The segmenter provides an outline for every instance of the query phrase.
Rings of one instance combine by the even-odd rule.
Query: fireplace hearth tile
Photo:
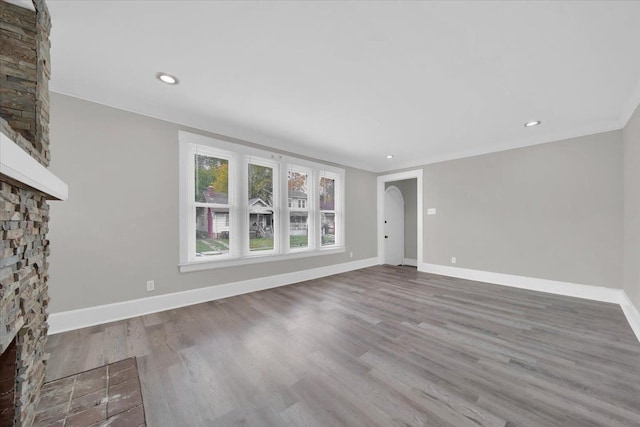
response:
[[[108,416],[112,416],[125,411],[129,410],[142,404],[142,399],[139,385],[136,379],[124,382],[109,388]]]
[[[77,378],[76,383],[74,390],[74,399],[81,397],[99,390],[104,390],[107,385],[107,375],[105,371],[104,376],[91,377],[85,378]]]
[[[118,384],[129,381],[133,379],[137,378],[137,371],[135,367],[130,367],[128,369],[113,373],[110,374],[109,386],[112,387]]]
[[[34,426],[48,426],[61,420],[64,421],[67,407],[68,407],[68,403],[58,405],[45,408],[42,410],[37,412],[35,418],[34,422]]]
[[[74,397],[69,406],[68,414],[74,414],[82,412],[94,407],[99,406],[102,404],[106,404],[107,400],[107,390],[103,388],[93,392],[76,398]]]
[[[84,427],[91,426],[100,422],[106,420],[106,403],[102,404],[86,410],[77,414],[67,417],[65,424],[65,427]]]
[[[43,408],[47,408],[69,403],[70,396],[73,390],[74,380],[73,376],[62,380],[52,382],[54,383],[49,383],[44,386],[41,392],[41,396],[39,405]]]
[[[130,358],[118,362],[49,382],[43,386],[40,403],[37,410],[34,427],[52,427],[56,426],[73,427],[86,427],[98,425],[108,425],[112,427],[123,426],[145,426],[144,409],[136,359]]]

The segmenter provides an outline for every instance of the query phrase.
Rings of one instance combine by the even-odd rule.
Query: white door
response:
[[[384,260],[385,264],[400,265],[404,263],[404,202],[402,194],[398,188],[394,186],[390,186],[385,190],[384,213],[385,217],[384,232]]]

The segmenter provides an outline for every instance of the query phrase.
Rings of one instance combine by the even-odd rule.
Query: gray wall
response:
[[[623,213],[622,130],[428,165],[424,166],[424,262],[479,270],[616,288],[622,288],[623,255],[622,234]],[[437,215],[426,216],[426,208],[437,207]],[[457,257],[457,264],[451,265],[452,256]]]
[[[376,219],[370,212],[376,212],[376,179],[373,173],[346,167],[346,253],[181,274],[178,270],[178,129],[193,130],[178,125],[62,95],[51,93],[52,171],[68,183],[70,190],[69,201],[51,204],[50,309],[52,313],[277,274],[319,267],[377,256]],[[146,280],[155,279],[156,292],[146,292]],[[349,251],[354,251],[354,259],[349,258]]]
[[[178,154],[177,131],[185,127],[58,94],[51,94],[52,170],[70,185],[69,201],[51,204],[50,310],[57,312],[352,261],[348,252],[354,251],[354,260],[376,257],[375,178],[370,172],[346,168],[346,253],[182,274],[178,273]],[[623,130],[595,135],[424,166],[424,262],[451,266],[450,257],[457,256],[457,267],[619,288],[623,285]],[[638,111],[624,130],[624,163],[625,289],[636,305],[640,306],[639,260],[640,210],[640,120]],[[407,259],[413,257],[409,230],[405,239]],[[147,293],[144,286],[149,279],[156,280],[156,292]],[[426,216],[426,208],[437,207],[438,215]],[[407,204],[412,191],[401,188]]]
[[[623,131],[624,149],[624,289],[636,308],[640,309],[640,106],[629,121]]]
[[[417,179],[411,179],[388,182],[385,185],[385,189],[392,185],[396,186],[401,191],[404,201],[404,236],[405,258],[417,260]]]

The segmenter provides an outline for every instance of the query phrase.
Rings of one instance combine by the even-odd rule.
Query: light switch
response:
[[[436,215],[436,208],[428,208],[427,211],[427,215]]]

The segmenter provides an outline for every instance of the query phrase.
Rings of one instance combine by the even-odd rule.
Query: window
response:
[[[311,170],[293,166],[288,171],[288,183],[289,213],[289,249],[294,250],[305,249],[309,247],[309,211],[306,206],[306,202],[309,197],[309,191],[308,187]]]
[[[336,244],[336,187],[335,189],[336,178],[328,176],[321,176],[319,182],[319,193],[320,215],[321,219],[320,223],[321,229],[321,246],[331,246]]]
[[[229,160],[213,150],[209,150],[203,147],[194,147],[193,154],[194,176],[191,216],[195,218],[193,249],[195,250],[195,257],[214,257],[229,254],[229,236],[230,224],[229,219],[230,207],[228,193],[229,167]]]
[[[244,146],[185,132],[180,133],[180,271],[189,271],[296,257],[339,252],[344,252],[344,170],[301,159],[283,156]]]
[[[277,235],[276,231],[277,217],[274,207],[274,180],[277,175],[277,164],[271,164],[258,160],[252,160],[248,165],[248,192],[249,252],[264,251],[274,251]]]

